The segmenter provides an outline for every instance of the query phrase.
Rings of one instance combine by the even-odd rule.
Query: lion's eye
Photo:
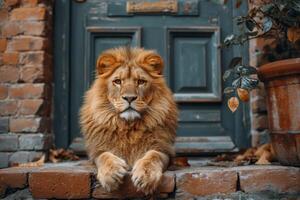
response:
[[[141,79],[138,80],[138,85],[142,85],[146,83],[146,81]]]
[[[120,79],[116,79],[112,82],[118,85],[122,84],[121,83],[121,80]]]

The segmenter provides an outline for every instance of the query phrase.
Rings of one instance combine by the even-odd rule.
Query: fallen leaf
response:
[[[271,149],[271,144],[269,143],[265,144],[264,144],[259,147],[258,148],[256,152],[255,151],[255,156],[260,157],[261,157],[264,152],[265,151],[269,151],[270,153]]]
[[[294,43],[300,39],[300,28],[294,27],[290,27],[292,28],[288,28],[287,35],[289,41]]]
[[[244,102],[250,101],[249,100],[249,94],[248,90],[242,88],[238,88],[237,91],[237,93],[241,101],[242,100]]]
[[[189,164],[188,161],[187,157],[176,157],[172,159],[171,164],[179,167],[187,167],[191,165]]]
[[[75,160],[79,160],[79,157],[76,155],[75,154],[72,150],[66,150],[61,148],[59,149],[50,149],[49,152],[49,159],[51,162],[56,163],[60,162],[64,160],[69,160],[73,161]]]
[[[16,166],[21,167],[39,167],[44,165],[45,161],[45,155],[43,155],[40,159],[34,162],[22,163],[16,165]]]
[[[236,111],[239,105],[239,101],[237,97],[231,97],[228,101],[228,106],[231,111],[234,112]]]

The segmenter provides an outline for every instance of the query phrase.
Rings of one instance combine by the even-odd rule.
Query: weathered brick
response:
[[[0,133],[7,133],[9,130],[9,119],[6,117],[0,117]]]
[[[0,134],[0,151],[14,151],[18,150],[18,136],[14,134]]]
[[[2,38],[1,40],[0,38],[0,52],[4,52],[6,50],[7,44],[7,40]]]
[[[91,173],[85,170],[83,170],[77,167],[78,168],[60,168],[58,167],[53,169],[49,168],[45,168],[38,171],[35,171],[29,174],[29,188],[32,193],[33,197],[37,199],[44,198],[50,199],[54,198],[61,199],[72,199],[89,198],[90,196],[91,177]]]
[[[6,99],[8,95],[8,90],[7,86],[3,85],[0,85],[0,100]]]
[[[18,164],[23,163],[31,162],[39,160],[44,154],[43,152],[29,151],[19,151],[12,154],[9,159],[9,164],[10,166],[14,166]]]
[[[8,10],[4,8],[0,8],[0,24],[2,22],[6,22],[8,18],[9,14],[8,16]]]
[[[198,196],[212,195],[213,194],[219,193],[223,194],[232,193],[236,191],[237,181],[237,173],[233,171],[227,170],[210,170],[198,169],[194,169],[190,171],[184,171],[176,174],[176,185],[177,189],[176,194],[176,199],[186,199]]]
[[[0,172],[0,197],[4,194],[7,189],[20,189],[26,187],[27,183],[27,173],[25,170],[21,170],[16,168],[7,168],[5,169],[1,169]]]
[[[16,66],[10,65],[2,65],[4,66],[0,66],[0,82],[5,83],[14,83],[18,81],[19,77],[19,70]]]
[[[265,112],[267,111],[266,106],[266,99],[263,98],[258,96],[253,99],[251,99],[251,109],[253,113],[258,113]]]
[[[17,84],[19,85],[14,85],[9,88],[9,97],[12,99],[40,99],[46,96],[47,90],[47,86],[44,84]]]
[[[15,52],[13,53],[4,53],[3,56],[3,63],[6,64],[18,64],[19,60],[19,53]]]
[[[4,116],[11,115],[17,114],[16,113],[18,109],[18,105],[17,101],[13,100],[1,100],[0,103],[0,116]]]
[[[128,199],[141,198],[145,197],[145,194],[141,192],[137,191],[131,180],[131,176],[130,175],[126,175],[124,179],[124,181],[117,191],[108,192],[102,187],[100,185],[94,189],[92,193],[92,197],[98,199]],[[161,194],[164,194],[173,193],[175,189],[175,179],[174,174],[170,173],[166,172],[168,173],[165,173],[162,180],[157,192]]]
[[[2,31],[2,35],[5,37],[10,37],[15,36],[21,33],[20,27],[18,23],[14,22],[9,22],[11,23],[7,23],[3,26]]]
[[[268,124],[268,118],[266,114],[253,114],[252,116],[251,123],[252,125],[252,129],[259,130],[259,131],[262,130],[267,129],[269,127]]]
[[[30,65],[28,66],[23,66],[20,70],[20,81],[31,83],[48,82],[51,80],[52,76],[52,74],[48,67],[44,66],[35,65],[35,66]]]
[[[30,21],[26,21],[21,24],[21,30],[24,34],[25,35],[41,36],[45,36],[46,32],[47,32],[46,27],[46,23],[44,22],[38,22]]]
[[[11,16],[10,19],[13,20],[45,20],[47,16],[46,8],[40,7],[36,7],[34,8],[19,8],[15,9],[11,12]]]
[[[239,177],[241,190],[249,193],[264,192],[268,191],[276,193],[300,193],[300,168],[293,167],[275,166],[259,167],[261,166],[248,166],[239,171]]]
[[[21,53],[20,56],[20,64],[31,65],[41,65],[39,64],[50,66],[51,62],[51,57],[49,55],[42,51],[38,52],[31,52]]]
[[[4,0],[7,7],[8,6],[14,6],[18,5],[19,1],[20,0]]]
[[[44,131],[46,127],[44,126],[48,126],[43,118],[13,118],[11,119],[10,120],[10,131],[19,133],[20,132],[40,132]]]
[[[50,148],[52,144],[52,136],[47,134],[24,134],[19,136],[19,149],[24,150],[46,150]]]
[[[9,158],[11,154],[12,153],[6,152],[0,152],[0,169],[3,168],[7,168],[9,165]],[[1,193],[3,186],[1,186],[1,177],[0,180],[0,196],[1,198]],[[1,171],[0,173],[0,178],[1,176]]]
[[[48,108],[44,108],[43,105],[45,105],[45,100],[39,99],[34,99],[28,100],[28,99],[26,100],[22,100],[20,101],[20,105],[18,113],[21,115],[39,115],[45,112],[42,111],[44,111]]]
[[[46,49],[48,42],[48,40],[40,37],[26,36],[22,36],[24,37],[16,38],[9,42],[7,49],[11,51],[27,51],[38,50],[42,50]]]

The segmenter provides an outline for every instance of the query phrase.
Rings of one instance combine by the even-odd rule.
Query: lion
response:
[[[172,94],[166,84],[162,74],[164,66],[162,58],[154,51],[141,48],[120,47],[107,50],[101,54],[97,60],[96,67],[96,79],[90,88],[86,93],[83,104],[80,111],[80,121],[81,127],[85,140],[86,149],[90,159],[94,162],[97,168],[97,178],[103,187],[108,191],[116,190],[123,183],[123,179],[126,174],[131,174],[131,179],[137,190],[149,194],[154,193],[160,183],[163,173],[168,167],[170,159],[175,155],[174,144],[176,134],[178,110]]]

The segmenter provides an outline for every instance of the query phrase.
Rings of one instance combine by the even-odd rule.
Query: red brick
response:
[[[34,7],[36,8],[18,8],[13,10],[11,14],[11,20],[45,20],[47,15],[46,8],[38,7]]]
[[[13,100],[4,100],[0,101],[0,116],[12,115],[16,114],[18,107],[17,101]]]
[[[16,6],[19,2],[19,0],[4,0],[6,5],[9,6]]]
[[[293,167],[275,166],[266,166],[262,167],[256,166],[250,166],[239,170],[240,184],[241,190],[250,193],[269,191],[276,193],[300,193],[300,168]]]
[[[0,82],[8,82],[13,83],[18,81],[19,77],[19,70],[16,66],[8,65],[2,65],[4,66],[0,66]]]
[[[20,105],[19,112],[17,112],[21,115],[37,115],[45,112],[42,112],[46,110],[46,109],[47,108],[43,107],[45,100],[39,99],[35,99],[33,100],[22,100],[20,101]]]
[[[10,119],[10,131],[13,132],[19,133],[20,132],[37,132],[42,131],[44,124],[42,118],[14,118]]]
[[[119,187],[118,191],[108,192],[102,187],[101,186],[97,187],[93,190],[92,197],[98,199],[125,199],[142,198],[145,196],[143,192],[138,192],[132,182],[130,176],[125,176],[124,181],[124,183]],[[175,188],[175,178],[173,174],[169,173],[170,174],[165,174],[160,185],[158,189],[159,193],[165,194],[174,192]]]
[[[9,92],[9,97],[13,99],[38,99],[42,98],[46,96],[46,85],[44,84],[20,84],[10,87]]]
[[[5,37],[10,37],[15,36],[21,33],[20,27],[19,24],[18,24],[14,22],[9,22],[11,23],[6,23],[3,27],[2,31],[2,35]]]
[[[236,189],[237,183],[237,173],[233,171],[219,170],[205,170],[200,168],[198,169],[194,169],[190,171],[179,173],[176,176],[176,186],[177,188],[176,199],[185,199],[194,197],[198,196],[202,196],[216,194],[226,194],[236,192],[237,188]]]
[[[3,63],[6,64],[18,64],[19,60],[19,53],[4,53],[3,56]]]
[[[84,198],[88,199],[90,196],[91,176],[90,172],[79,169],[73,168],[66,169],[62,168],[50,169],[52,168],[48,168],[33,172],[29,174],[29,187],[32,194],[35,199],[45,198],[50,199],[54,198],[61,199],[77,199]]]
[[[20,73],[20,80],[26,82],[33,83],[44,82],[48,82],[51,80],[52,74],[48,67],[35,65],[36,66],[31,66],[31,65],[29,66],[25,66],[21,68]]]
[[[38,50],[42,50],[46,48],[48,43],[46,39],[38,37],[31,37],[27,36],[29,37],[15,38],[10,42],[9,41],[8,49],[11,51],[27,51]]]
[[[0,39],[0,52],[4,52],[6,50],[7,44],[7,40],[5,39]]]
[[[7,9],[3,8],[1,9],[0,7],[0,25],[3,21],[4,23],[8,18],[8,13]]]
[[[7,189],[11,188],[15,189],[16,188],[21,189],[19,188],[24,188],[27,184],[27,172],[16,168],[10,168],[6,169],[0,169],[0,196],[4,194]]]
[[[6,99],[8,95],[8,90],[7,86],[3,85],[0,85],[0,100]]]
[[[21,30],[24,34],[25,35],[42,36],[44,36],[46,33],[46,23],[44,22],[38,22],[30,21],[26,21],[21,24]]]
[[[44,65],[51,66],[51,57],[47,54],[45,52],[39,51],[41,52],[25,52],[20,54],[20,64],[31,65],[37,65],[41,64]]]

